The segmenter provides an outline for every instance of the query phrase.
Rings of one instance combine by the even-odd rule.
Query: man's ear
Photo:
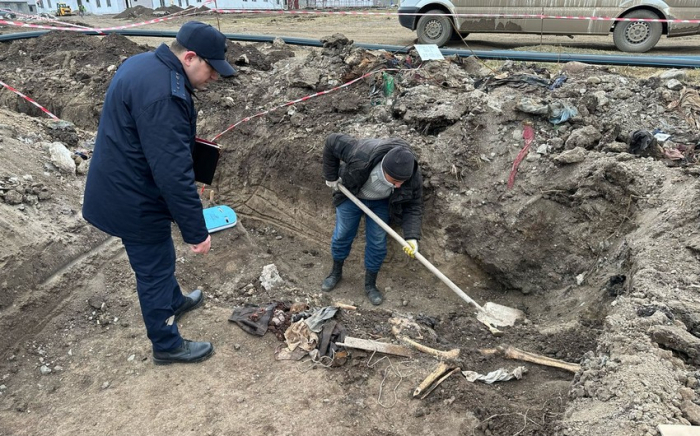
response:
[[[197,54],[193,51],[188,51],[184,53],[183,59],[184,61],[187,66],[189,66],[194,60],[197,56]]]

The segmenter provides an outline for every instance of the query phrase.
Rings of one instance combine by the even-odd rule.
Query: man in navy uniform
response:
[[[366,214],[337,188],[340,182],[366,206],[387,224],[392,218],[402,226],[405,239],[409,246],[403,249],[412,258],[418,250],[423,213],[422,188],[423,181],[419,166],[407,142],[399,138],[377,139],[359,139],[345,134],[333,133],[327,137],[323,153],[323,170],[326,184],[333,189],[333,203],[336,208],[336,221],[331,243],[331,252],[333,260],[332,270],[321,285],[323,291],[331,291],[341,279],[344,262],[351,250],[361,218]],[[384,298],[376,285],[377,276],[387,253],[387,234],[372,218],[365,217],[366,242],[364,263],[366,272],[364,290],[371,303],[378,306]]]
[[[212,26],[191,20],[182,26],[170,47],[162,43],[154,52],[138,54],[126,60],[116,72],[106,94],[84,196],[83,215],[88,222],[108,234],[121,238],[136,278],[139,301],[148,336],[152,343],[154,364],[199,362],[211,356],[214,350],[211,343],[184,340],[179,333],[176,321],[185,313],[201,305],[204,297],[199,289],[184,296],[175,277],[175,252],[170,223],[176,222],[185,241],[194,253],[205,254],[210,250],[211,240],[206,227],[193,173],[192,151],[195,139],[197,113],[193,101],[194,90],[204,90],[207,84],[221,76],[231,76],[236,72],[226,60],[226,37]]]

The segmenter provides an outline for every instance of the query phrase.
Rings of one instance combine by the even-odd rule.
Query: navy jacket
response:
[[[97,135],[94,153],[90,163],[83,203],[83,215],[86,220],[103,231],[128,241],[143,242],[161,242],[170,237],[172,220],[176,222],[186,243],[195,244],[203,242],[208,235],[194,178],[192,156],[196,127],[196,113],[192,98],[193,89],[179,60],[166,45],[161,45],[155,52],[143,53],[127,59],[119,68],[113,78],[106,95]]]
[[[340,177],[344,186],[353,194],[357,195],[368,178],[372,170],[390,150],[396,147],[405,147],[410,150],[410,145],[401,138],[377,139],[357,139],[348,135],[337,133],[333,133],[327,137],[323,154],[323,168],[325,180],[334,181]],[[422,192],[423,178],[416,160],[412,176],[399,188],[395,189],[389,198],[390,211],[392,220],[402,226],[405,239],[420,239],[423,211]],[[334,193],[333,205],[337,206],[348,199],[342,192],[338,191]]]

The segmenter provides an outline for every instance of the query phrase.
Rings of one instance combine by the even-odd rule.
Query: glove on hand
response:
[[[409,256],[412,258],[415,258],[415,253],[419,252],[418,251],[418,241],[415,239],[410,239],[405,241],[409,244],[409,246],[403,247],[404,252]]]
[[[339,190],[338,185],[343,182],[341,178],[339,178],[335,181],[327,181],[325,182],[327,186],[331,188],[334,192]]]

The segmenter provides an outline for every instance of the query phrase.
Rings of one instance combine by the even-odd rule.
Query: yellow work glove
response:
[[[419,252],[418,251],[418,242],[415,238],[406,240],[408,246],[403,247],[404,252],[409,256],[412,258],[415,258],[415,253]]]

